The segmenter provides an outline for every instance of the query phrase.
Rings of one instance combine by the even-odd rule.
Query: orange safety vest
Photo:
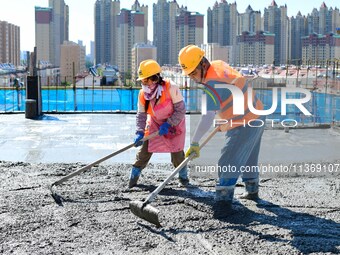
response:
[[[163,104],[167,99],[171,98],[170,91],[170,83],[169,81],[165,81],[165,86],[164,84],[163,92],[160,97],[157,101],[157,104]],[[149,101],[149,104],[146,110],[146,113],[151,116],[155,118],[155,115],[152,104]],[[139,93],[139,101],[142,105],[146,106],[146,100],[144,96],[144,91],[141,89]]]
[[[226,99],[220,103],[220,108],[219,117],[228,121],[232,120],[232,125],[227,129],[232,129],[236,127],[241,126],[247,125],[248,121],[254,119],[258,119],[260,115],[257,115],[249,111],[248,104],[248,81],[241,74],[231,67],[226,63],[222,61],[218,60],[219,61],[212,61],[210,66],[204,79],[203,83],[206,84],[210,81],[219,82],[222,84],[228,84],[237,86],[243,93],[244,99],[244,115],[233,115],[233,96],[232,94]],[[255,92],[253,90],[252,101],[253,105],[255,109],[259,110],[263,110],[263,105],[261,101],[255,96]]]
[[[174,110],[170,92],[170,81],[165,81],[164,88],[160,97],[157,101],[156,105],[154,105],[156,100],[154,99],[150,101],[148,106],[146,110],[147,114],[147,120],[145,130],[145,136],[158,131],[160,126],[167,121],[168,118],[173,114]],[[149,140],[148,147],[148,152],[178,152],[184,149],[185,137],[185,117],[178,125],[172,128],[173,132],[169,132],[169,134],[163,136],[159,136],[153,139]],[[139,97],[139,101],[142,105],[146,106],[146,101],[144,97],[144,91],[140,89]]]

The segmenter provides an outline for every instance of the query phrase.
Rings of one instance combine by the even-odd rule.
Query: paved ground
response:
[[[21,115],[0,115],[0,254],[340,254],[340,171],[339,166],[340,136],[338,131],[331,129],[315,129],[293,130],[286,134],[283,130],[266,130],[263,139],[260,161],[263,168],[289,166],[289,172],[262,173],[260,195],[262,199],[256,202],[237,199],[244,189],[242,183],[237,184],[233,210],[223,218],[216,217],[213,205],[215,178],[216,173],[200,173],[194,168],[201,164],[215,164],[223,134],[218,134],[202,152],[200,159],[190,163],[191,180],[192,188],[179,188],[175,179],[161,192],[152,205],[160,211],[161,229],[156,227],[132,214],[129,208],[129,201],[145,199],[168,175],[171,168],[167,154],[159,154],[152,158],[152,162],[143,173],[139,185],[131,190],[126,189],[129,171],[137,149],[129,150],[54,188],[63,200],[59,206],[51,197],[48,186],[55,181],[89,163],[129,144],[133,140],[134,126],[134,115],[92,114],[49,115],[39,120],[28,120]],[[188,129],[196,124],[193,116],[188,117]],[[191,139],[188,132],[187,142]]]
[[[139,186],[130,190],[126,188],[129,166],[124,164],[101,165],[53,189],[62,197],[62,206],[57,205],[50,195],[47,185],[85,165],[75,164],[37,164],[6,162],[0,162],[0,246],[0,254],[173,254],[313,254],[340,254],[340,194],[339,176],[332,178],[287,177],[281,178],[263,178],[261,182],[261,201],[255,202],[237,199],[244,189],[241,185],[237,186],[233,209],[226,217],[220,218],[214,216],[213,200],[215,180],[211,178],[197,176],[192,178],[192,183],[198,186],[187,189],[177,187],[177,181],[173,180],[159,195],[151,205],[160,211],[159,215],[162,227],[158,228],[132,214],[129,209],[129,202],[135,200],[144,200],[166,176],[169,166],[163,165],[163,170],[154,171],[146,170],[141,178]]]
[[[133,141],[135,129],[135,115],[131,114],[65,114],[45,115],[39,120],[25,119],[24,114],[14,114],[10,115],[0,115],[0,160],[17,161],[32,163],[53,163],[57,162],[70,163],[80,162],[89,163],[128,145]],[[340,159],[339,153],[340,149],[340,133],[331,129],[313,129],[291,130],[288,134],[281,130],[275,130],[267,129],[264,134],[260,157],[260,162],[267,164],[272,163],[314,162],[329,161]],[[202,152],[202,157],[197,162],[211,163],[215,165],[223,140],[223,133],[218,133]],[[137,149],[133,148],[105,162],[106,164],[115,163],[133,163]],[[190,141],[191,134],[199,116],[190,114],[187,118],[187,130],[186,149]],[[162,163],[168,163],[170,158],[168,154],[155,154],[152,159],[153,162]]]

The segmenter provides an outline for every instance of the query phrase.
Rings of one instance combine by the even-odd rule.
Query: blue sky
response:
[[[35,34],[34,21],[34,6],[48,7],[48,0],[0,0],[2,4],[0,10],[0,20],[7,21],[20,27],[21,31],[21,50],[27,50],[32,51],[35,43],[34,32]],[[87,47],[87,53],[89,53],[89,43],[94,37],[93,12],[95,0],[64,0],[70,9],[70,32],[69,36],[71,41],[76,42],[81,39]],[[311,0],[307,1],[285,0],[276,0],[278,7],[287,4],[288,12],[288,16],[295,16],[300,9],[303,16],[309,13],[315,8],[319,9],[323,1],[319,1]],[[197,11],[205,15],[208,8],[213,6],[216,0],[176,0],[179,5],[187,6],[189,11]],[[249,4],[255,10],[260,11],[263,15],[263,10],[271,4],[272,0],[258,0],[254,1],[244,0],[234,0],[226,2],[231,3],[236,1],[238,12],[243,13]],[[152,23],[152,5],[158,0],[139,0],[140,3],[149,6],[149,23]],[[120,0],[121,8],[125,8],[130,9],[135,0]],[[340,2],[337,0],[328,0],[324,1],[328,7],[340,8]],[[152,24],[149,24],[149,39],[152,39]],[[206,27],[206,18],[205,25]]]

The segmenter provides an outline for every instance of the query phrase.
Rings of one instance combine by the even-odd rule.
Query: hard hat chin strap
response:
[[[201,77],[200,81],[202,82],[203,81],[204,73],[203,74],[204,70],[203,65],[201,60],[200,65],[201,73]]]
[[[210,66],[210,63],[203,57],[199,64],[200,66],[201,74],[200,81],[202,84],[203,80],[203,79],[205,76],[207,68]]]

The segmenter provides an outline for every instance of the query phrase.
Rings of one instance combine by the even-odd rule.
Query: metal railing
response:
[[[63,113],[67,112],[82,113],[100,112],[111,113],[123,112],[130,113],[136,112],[139,89],[130,87],[101,85],[96,84],[93,79],[90,83],[81,82],[75,86],[65,83],[57,85],[42,86],[42,113]],[[325,79],[319,76],[317,85],[312,92],[312,99],[306,106],[313,115],[311,118],[301,118],[298,112],[294,110],[290,111],[291,116],[298,118],[303,122],[316,123],[331,123],[340,122],[340,80],[330,79]],[[0,87],[0,113],[20,113],[25,111],[26,91],[25,86],[21,87],[12,85]],[[181,90],[186,106],[187,112],[194,113],[201,113],[201,97],[202,91],[191,83],[186,88]],[[268,81],[264,82],[260,80],[258,84],[253,84],[257,91],[258,96],[264,104],[266,109],[270,108],[272,103],[272,98]],[[321,86],[328,86],[327,94]],[[324,84],[319,83],[324,80]]]

